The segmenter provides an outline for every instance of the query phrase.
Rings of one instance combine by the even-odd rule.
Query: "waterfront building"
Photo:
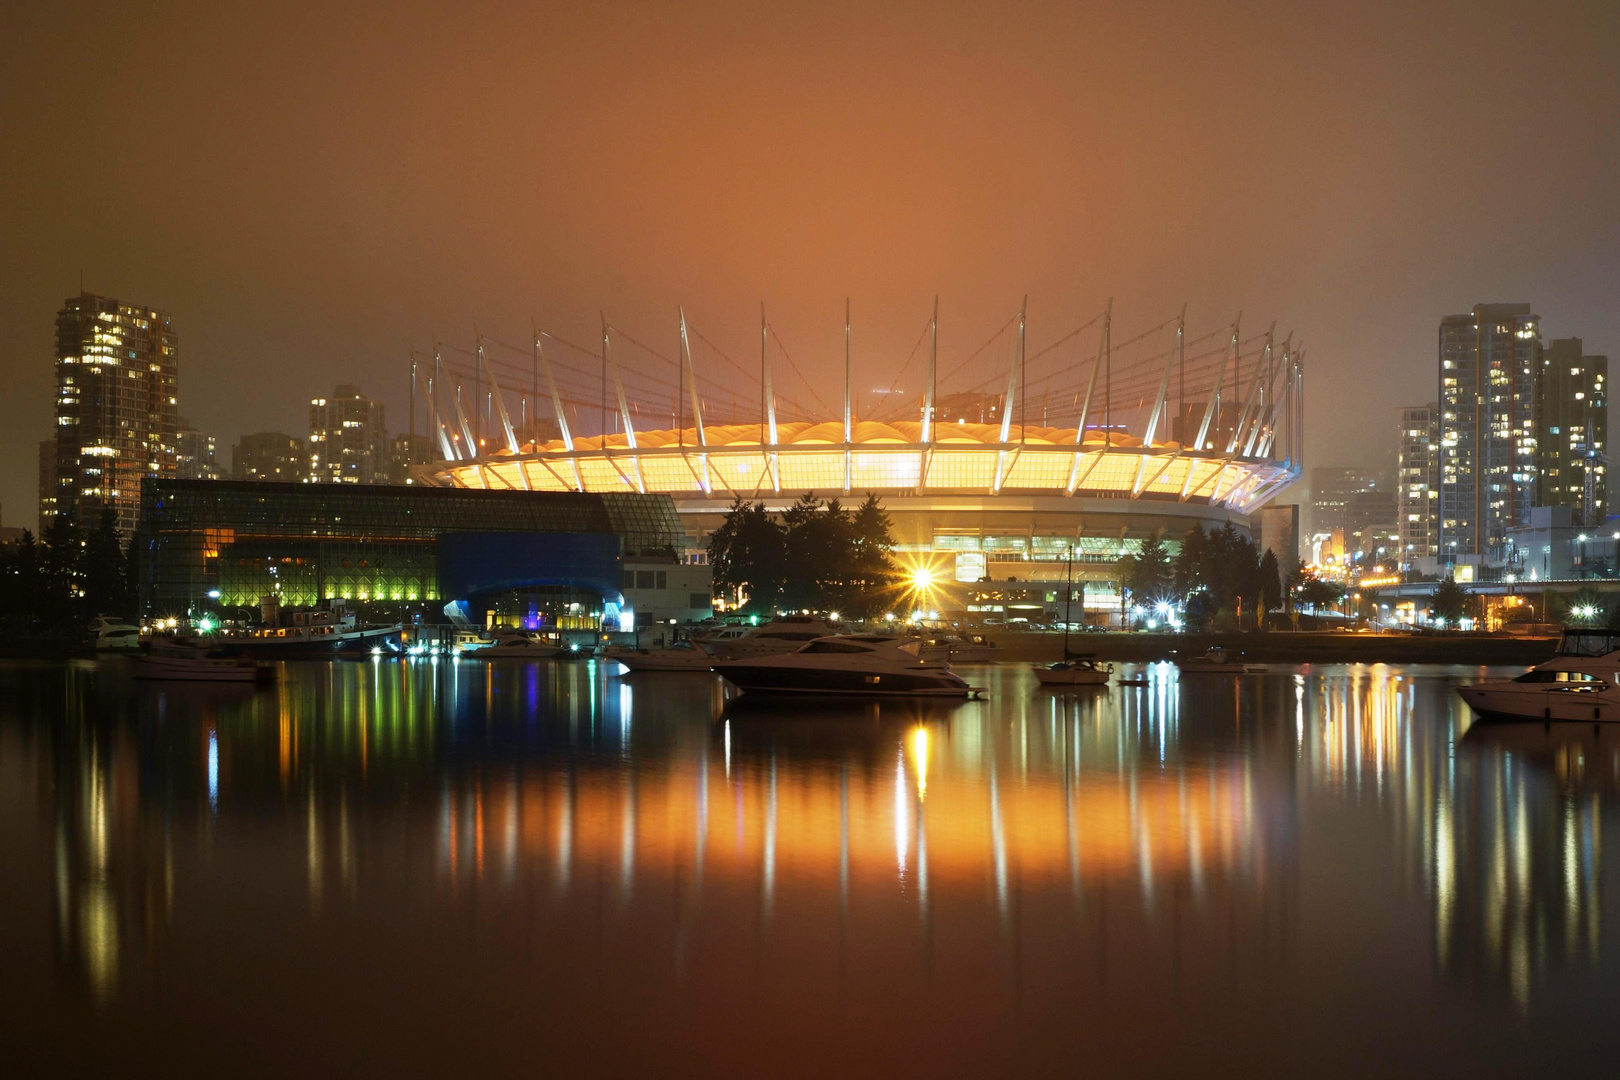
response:
[[[465,490],[422,486],[333,485],[164,479],[145,484],[142,526],[137,538],[142,611],[152,617],[183,616],[208,608],[256,608],[263,597],[274,596],[282,608],[307,607],[338,598],[359,605],[380,605],[393,616],[413,605],[437,622],[441,612],[478,626],[500,621],[593,630],[605,617],[620,618],[628,602],[638,617],[706,618],[708,567],[683,567],[678,560],[685,543],[673,502],[667,495]],[[636,572],[635,600],[627,599],[628,572]],[[654,574],[643,590],[641,571]]]
[[[309,413],[307,476],[310,483],[372,484],[386,482],[388,475],[389,449],[383,404],[364,396],[356,385],[338,385],[330,396],[311,399]]]
[[[90,527],[108,507],[115,511],[118,528],[128,534],[137,527],[143,478],[175,475],[178,381],[178,340],[167,312],[86,293],[66,300],[57,317],[55,513],[75,512],[80,522]]]
[[[1607,516],[1607,357],[1585,355],[1581,338],[1552,339],[1542,351],[1536,384],[1538,505],[1569,507],[1574,527],[1596,528],[1603,525]]]
[[[194,429],[181,417],[176,434],[176,454],[175,477],[183,479],[221,479],[223,474],[216,457],[216,441],[214,436]]]
[[[1311,534],[1342,531],[1344,550],[1354,553],[1366,550],[1370,528],[1392,522],[1396,519],[1396,493],[1386,470],[1334,467],[1316,467],[1311,470]]]
[[[1398,544],[1402,563],[1409,564],[1415,560],[1437,555],[1439,481],[1438,404],[1404,407],[1399,410],[1399,447],[1397,489]]]
[[[1439,327],[1439,393],[1440,493],[1436,544],[1440,559],[1451,563],[1468,556],[1478,562],[1499,560],[1509,528],[1527,524],[1537,489],[1537,441],[1535,407],[1535,382],[1541,359],[1540,320],[1528,304],[1478,304],[1470,314],[1444,316]]]
[[[232,450],[232,475],[233,479],[283,482],[303,482],[306,478],[306,448],[303,440],[280,432],[263,432],[244,435]]]
[[[429,465],[435,460],[429,435],[424,434],[399,434],[390,441],[388,481],[395,484],[411,484],[415,482],[411,471],[414,466]]]

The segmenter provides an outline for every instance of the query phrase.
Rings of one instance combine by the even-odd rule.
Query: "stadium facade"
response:
[[[899,560],[921,586],[915,603],[993,622],[1053,614],[1063,608],[1060,585],[1072,573],[1079,599],[1095,620],[1118,610],[1117,561],[1153,535],[1174,546],[1189,528],[1232,525],[1249,532],[1251,515],[1302,473],[1304,354],[1270,332],[1244,340],[1236,323],[1189,340],[1184,315],[1159,327],[1158,347],[1116,357],[1109,310],[1088,326],[1096,344],[1084,356],[1039,354],[1050,370],[1032,377],[1021,311],[1011,324],[1011,362],[989,377],[1000,386],[941,394],[938,382],[936,309],[912,417],[883,402],[861,418],[852,392],[847,324],[842,417],[788,416],[773,388],[771,332],[762,322],[757,414],[722,424],[705,421],[725,408],[712,378],[706,389],[683,314],[676,371],[651,371],[652,389],[638,388],[614,355],[614,329],[604,324],[599,372],[568,373],[548,335],[535,333],[531,377],[508,366],[506,388],[479,340],[472,380],[462,379],[435,354],[431,376],[414,375],[444,459],[418,471],[426,484],[488,491],[668,494],[681,518],[688,562],[701,562],[709,534],[738,499],[781,510],[806,493],[850,503],[875,493],[893,519]],[[520,411],[525,420],[547,411],[550,437],[520,438],[510,413]],[[664,427],[638,424],[661,392]],[[462,405],[465,388],[486,406],[472,417]],[[575,435],[572,429],[599,417],[599,434]],[[520,401],[510,412],[504,399],[516,388]]]

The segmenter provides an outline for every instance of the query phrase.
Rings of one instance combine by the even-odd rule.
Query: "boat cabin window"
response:
[[[1518,677],[1515,681],[1527,683],[1560,683],[1601,684],[1605,682],[1601,677],[1586,672],[1555,670],[1533,670]]]
[[[868,646],[840,641],[816,641],[806,647],[800,651],[807,654],[812,653],[865,653],[871,651]]]
[[[897,646],[898,650],[914,657],[920,657],[921,642],[916,640],[912,640],[903,643]]]
[[[1557,650],[1559,655],[1588,656],[1603,656],[1620,648],[1620,634],[1602,630],[1584,630],[1566,629]]]

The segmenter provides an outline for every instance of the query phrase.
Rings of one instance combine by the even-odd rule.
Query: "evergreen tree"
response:
[[[1455,581],[1454,576],[1450,575],[1440,582],[1431,598],[1430,607],[1431,614],[1434,618],[1443,620],[1445,625],[1455,627],[1459,625],[1460,621],[1468,612],[1471,606],[1471,594]]]
[[[82,562],[78,578],[82,585],[84,613],[89,616],[105,614],[127,619],[131,613],[124,608],[125,578],[125,559],[116,526],[116,514],[110,507],[103,512],[95,529],[86,537],[82,549]]]

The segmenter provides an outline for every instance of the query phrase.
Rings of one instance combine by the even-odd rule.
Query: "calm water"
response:
[[[1449,686],[1477,670],[1357,666],[1181,682],[1158,666],[1150,688],[1053,697],[1017,667],[968,671],[992,690],[988,703],[742,707],[709,675],[610,676],[593,664],[352,663],[291,665],[278,689],[138,684],[115,662],[0,666],[0,1023],[6,1070],[258,1073],[773,1075],[1157,1074],[1486,1075],[1609,1065],[1619,1048],[1620,855],[1608,854],[1620,788],[1620,729],[1475,726]]]

